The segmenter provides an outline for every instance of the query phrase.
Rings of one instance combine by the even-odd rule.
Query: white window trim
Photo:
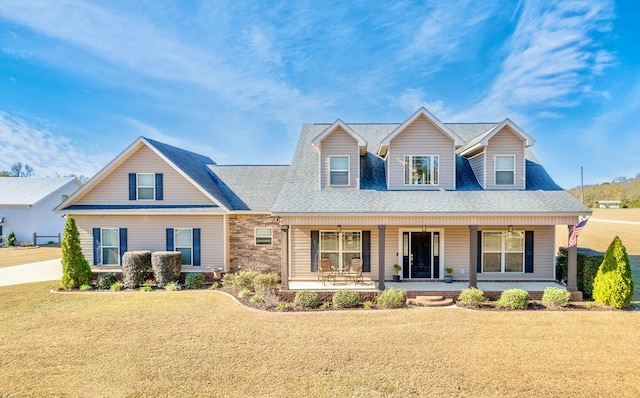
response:
[[[273,246],[273,228],[271,227],[255,227],[254,230],[254,245],[257,246]],[[270,232],[269,241],[268,245],[267,243],[258,243],[258,238],[267,238],[264,236],[259,237],[257,233],[258,229],[262,229],[267,230],[267,228]]]
[[[327,157],[329,161],[328,168],[328,186],[346,187],[351,185],[350,174],[350,155],[331,155]],[[331,171],[340,172],[347,172],[347,184],[331,184]],[[339,157],[343,158],[347,157],[347,169],[341,169],[331,170],[331,159]]]
[[[136,176],[136,200],[143,201],[155,201],[156,195],[155,173],[137,173]],[[139,198],[139,192],[140,188],[153,188],[153,194],[151,199],[143,199]],[[141,186],[139,180],[140,182],[139,176],[142,175],[152,175],[153,177],[153,185],[151,186]]]
[[[193,228],[174,228],[174,251],[178,252],[178,249],[181,248],[185,249],[188,247],[182,246],[178,247],[178,241],[177,236],[178,234],[178,230],[189,230],[190,232],[190,247],[189,247],[191,254],[190,256],[191,262],[190,264],[181,264],[184,266],[192,266],[193,264]]]
[[[495,186],[515,186],[516,184],[516,156],[514,155],[505,155],[498,154],[494,155],[494,181],[493,181]],[[497,179],[497,172],[499,171],[509,171],[513,173],[513,183],[511,184],[498,184]],[[513,160],[513,168],[511,169],[498,169],[497,164],[497,157],[511,157]]]
[[[120,228],[100,228],[100,265],[107,266],[120,266]],[[115,230],[117,233],[117,246],[104,246],[104,236],[102,232],[106,230]],[[105,264],[105,258],[103,249],[107,248],[109,249],[116,248],[117,250],[117,263],[113,264]]]
[[[519,251],[506,251],[506,237],[507,231],[491,230],[482,230],[482,244],[484,244],[485,233],[501,233],[501,248],[500,252],[501,256],[501,271],[484,271],[484,253],[485,255],[484,245],[482,248],[482,254],[481,258],[482,262],[482,272],[492,274],[524,274],[525,272],[525,236],[524,231],[512,231],[512,233],[521,235],[523,244],[522,251],[522,271],[518,271],[516,272],[512,271],[506,272],[506,254],[511,253],[519,253]],[[498,253],[497,251],[490,251],[487,253]]]
[[[323,253],[338,253],[338,268],[343,262],[343,253],[359,253],[359,258],[363,259],[362,258],[362,230],[345,230],[338,232],[335,230],[320,230],[319,243],[318,254],[321,259]],[[345,251],[343,247],[343,233],[352,233],[356,232],[360,234],[360,248],[359,252],[353,251]],[[323,242],[322,235],[324,233],[338,233],[338,250],[323,250],[322,243]]]
[[[439,186],[440,180],[439,176],[440,172],[440,168],[439,155],[431,155],[425,154],[423,155],[404,155],[403,162],[402,176],[403,181],[403,185],[408,187],[411,186]],[[430,157],[430,182],[422,184],[423,183],[412,183],[411,179],[411,175],[408,184],[406,178],[407,167],[409,167],[411,172],[414,157]],[[437,183],[434,183],[434,165],[436,158],[438,164],[437,173],[435,173],[436,180],[437,178]]]

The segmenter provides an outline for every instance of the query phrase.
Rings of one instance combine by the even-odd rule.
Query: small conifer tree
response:
[[[593,298],[597,301],[613,308],[624,308],[630,306],[634,291],[634,285],[629,258],[625,247],[619,237],[616,236],[607,250],[603,261],[599,268],[593,284]]]
[[[62,286],[69,289],[76,288],[90,283],[92,276],[92,272],[90,267],[81,250],[79,234],[74,218],[68,217],[64,231],[64,237],[61,245],[62,253],[62,265],[63,269]]]

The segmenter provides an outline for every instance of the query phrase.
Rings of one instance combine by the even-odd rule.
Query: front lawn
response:
[[[640,396],[640,354],[636,344],[640,336],[640,312],[618,311],[478,311],[450,308],[425,309],[421,308],[381,311],[340,311],[284,313],[262,312],[244,308],[223,294],[209,290],[172,292],[102,292],[51,294],[48,290],[57,284],[50,282],[0,288],[0,396],[226,396],[237,397],[330,396],[334,397],[433,396]]]

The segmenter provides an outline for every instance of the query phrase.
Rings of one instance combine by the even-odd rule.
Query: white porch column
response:
[[[477,287],[477,262],[478,258],[477,254],[478,248],[478,225],[469,225],[470,233],[469,264],[469,287]]]
[[[378,241],[379,239],[378,245],[379,249],[378,258],[379,263],[378,280],[378,289],[382,291],[385,289],[385,240],[386,225],[378,225]]]
[[[575,246],[571,246],[567,248],[567,291],[578,291],[577,284],[577,245]],[[572,231],[573,225],[568,225],[569,235],[570,236]]]
[[[281,228],[281,289],[288,290],[288,268],[289,264],[288,259],[288,235],[289,225],[282,225]]]

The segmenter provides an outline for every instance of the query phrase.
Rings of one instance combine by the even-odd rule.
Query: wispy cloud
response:
[[[426,93],[421,89],[406,89],[394,104],[395,105],[405,110],[410,114],[414,112],[421,107],[424,107],[432,113],[442,120],[447,120],[449,114],[449,110],[445,108],[444,104],[442,100],[428,101],[426,99]]]

